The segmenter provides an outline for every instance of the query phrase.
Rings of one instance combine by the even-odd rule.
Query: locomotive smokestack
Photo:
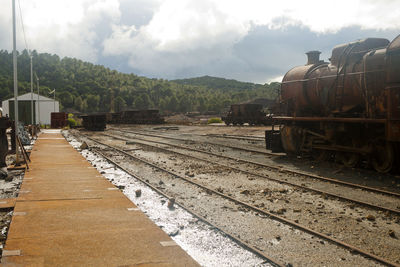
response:
[[[306,53],[306,54],[308,58],[308,60],[307,65],[314,64],[316,64],[320,62],[319,57],[319,55],[322,53],[319,51],[310,51]]]

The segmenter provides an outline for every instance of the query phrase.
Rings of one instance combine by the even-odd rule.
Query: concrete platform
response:
[[[165,233],[151,221],[119,190],[108,181],[75,150],[69,144],[58,131],[49,131],[41,134],[32,151],[30,169],[25,175],[18,198],[16,199],[14,212],[5,248],[3,251],[2,266],[199,266],[196,262],[188,255]]]

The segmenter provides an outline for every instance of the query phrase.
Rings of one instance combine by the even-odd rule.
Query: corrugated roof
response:
[[[20,101],[23,100],[31,100],[31,94],[30,92],[19,96],[18,97],[17,99]],[[54,101],[54,99],[50,98],[40,95],[39,97],[39,101]],[[38,95],[34,93],[33,94],[33,99],[34,101],[38,99]],[[14,99],[14,97],[6,100],[3,101],[13,101]],[[56,102],[58,102],[57,99]]]

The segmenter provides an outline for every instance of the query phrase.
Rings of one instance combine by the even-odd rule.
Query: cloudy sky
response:
[[[321,50],[323,60],[329,58],[332,47],[338,44],[368,37],[382,37],[391,40],[400,33],[400,0],[339,0],[331,1],[311,0],[307,1],[289,0],[270,1],[266,0],[19,0],[28,48],[43,52],[78,58],[124,72],[154,78],[175,79],[207,75],[260,83],[276,80],[292,67],[306,63],[305,51]],[[0,49],[12,50],[12,21],[11,0],[0,0]],[[17,0],[17,35],[18,49],[25,49],[18,2]]]

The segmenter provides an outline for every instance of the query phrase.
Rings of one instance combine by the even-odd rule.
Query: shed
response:
[[[43,96],[39,96],[38,100],[38,94],[33,93],[31,97],[31,93],[28,93],[23,95],[18,96],[18,108],[19,120],[27,124],[31,124],[31,98],[33,96],[34,116],[34,124],[40,123],[49,125],[51,122],[51,112],[59,112],[59,101]],[[2,101],[3,114],[8,114],[11,119],[14,119],[14,98]]]

